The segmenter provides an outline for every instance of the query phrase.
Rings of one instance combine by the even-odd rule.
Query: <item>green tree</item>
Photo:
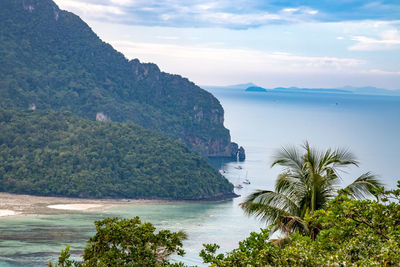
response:
[[[314,239],[309,235],[297,232],[292,234],[282,243],[278,244],[270,241],[268,230],[262,229],[260,233],[251,233],[246,240],[239,242],[239,247],[226,254],[217,254],[218,244],[206,244],[200,254],[205,263],[209,263],[213,266],[400,266],[400,205],[396,200],[388,203],[389,199],[382,199],[383,203],[376,200],[355,200],[343,195],[335,198],[330,202],[326,209],[321,209],[305,216],[304,221],[316,234]],[[394,196],[398,195],[400,188],[400,182],[397,190],[384,191],[386,196]]]
[[[85,249],[83,255],[83,262],[79,262],[70,260],[69,247],[62,251],[58,262],[58,266],[152,266],[165,266],[169,265],[178,266],[183,266],[179,263],[173,264],[169,263],[167,257],[173,253],[183,256],[185,252],[182,248],[182,240],[186,238],[186,234],[182,231],[176,232],[172,232],[168,230],[161,230],[155,233],[156,228],[150,223],[142,223],[138,217],[131,219],[108,218],[95,222],[96,228],[96,234],[88,240],[88,245]],[[54,266],[51,262],[48,266]]]
[[[278,175],[275,187],[275,191],[263,190],[259,190],[249,195],[241,205],[241,206],[248,215],[256,216],[272,226],[272,233],[279,229],[284,233],[289,234],[297,230],[303,231],[308,230],[304,222],[304,216],[311,214],[317,210],[326,208],[329,201],[333,199],[337,194],[337,185],[340,181],[339,171],[344,167],[351,165],[359,166],[352,154],[347,150],[341,149],[321,151],[316,150],[310,147],[309,143],[305,142],[303,146],[304,152],[294,147],[289,147],[283,148],[274,156],[274,160],[271,167],[278,165],[283,166],[283,172]],[[377,178],[369,173],[365,173],[358,178],[351,184],[341,191],[342,194],[346,194],[352,197],[360,199],[370,196],[372,191],[381,186]]]
[[[99,198],[109,197],[114,198],[128,198],[201,199],[230,198],[235,196],[232,184],[208,164],[207,160],[188,149],[184,144],[163,136],[158,132],[147,130],[133,123],[103,122],[94,122],[74,115],[70,112],[56,112],[48,110],[23,111],[15,109],[5,110],[0,108],[0,191],[41,195]]]

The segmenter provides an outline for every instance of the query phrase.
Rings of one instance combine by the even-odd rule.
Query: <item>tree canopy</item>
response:
[[[170,264],[167,257],[173,253],[183,256],[185,251],[182,248],[182,240],[186,238],[186,234],[182,231],[176,232],[172,232],[168,230],[161,230],[155,233],[155,228],[150,222],[142,223],[138,217],[131,219],[108,218],[95,222],[96,228],[96,234],[88,240],[88,244],[83,253],[83,261],[75,261],[70,259],[69,247],[62,251],[58,262],[58,266],[73,266],[77,267],[106,266],[165,266],[170,265],[177,266],[181,266],[179,263],[175,264]],[[49,266],[57,266],[50,262]]]
[[[206,160],[199,155],[191,151],[182,143],[163,136],[156,132],[145,129],[132,123],[96,122],[81,118],[68,112],[4,110],[0,109],[0,191],[41,195],[102,198],[106,197],[119,198],[153,198],[176,199],[221,199],[233,197],[233,185],[208,164]]]
[[[355,200],[345,196],[338,196],[329,203],[326,209],[321,209],[305,216],[305,220],[311,231],[307,233],[303,232],[296,232],[280,242],[272,242],[268,229],[263,229],[258,233],[253,233],[245,240],[240,242],[238,248],[226,254],[216,254],[219,246],[215,244],[207,244],[200,254],[205,263],[209,263],[213,266],[349,266],[398,266],[400,262],[400,205],[397,201],[385,202],[374,200]],[[384,200],[393,199],[399,196],[400,182],[398,189],[385,191]]]

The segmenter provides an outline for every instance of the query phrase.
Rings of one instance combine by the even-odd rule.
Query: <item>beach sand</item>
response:
[[[133,205],[156,204],[166,203],[168,201],[154,200],[118,199],[88,199],[76,198],[54,197],[48,197],[25,195],[4,193],[0,193],[0,217],[28,215],[52,214],[58,210],[81,211],[90,211],[101,210],[123,205]]]
[[[52,209],[67,210],[79,210],[81,211],[86,210],[99,208],[105,206],[101,204],[85,204],[79,203],[81,204],[64,204],[48,205],[47,207]]]
[[[17,215],[21,213],[12,210],[4,209],[0,209],[0,217],[9,216]]]

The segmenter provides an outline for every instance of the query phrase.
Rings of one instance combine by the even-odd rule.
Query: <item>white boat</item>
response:
[[[247,170],[246,172],[246,177],[243,183],[244,184],[248,184],[246,185],[250,184],[250,182],[248,178],[247,180],[248,172]]]
[[[241,181],[240,176],[239,174],[236,185],[233,187],[237,189],[242,189],[243,187],[240,183],[240,179]]]

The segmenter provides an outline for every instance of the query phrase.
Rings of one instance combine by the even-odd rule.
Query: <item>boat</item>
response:
[[[248,171],[246,171],[246,177],[244,181],[243,180],[243,184],[247,184],[247,185],[251,183],[247,177],[248,175]]]
[[[240,184],[239,180],[240,182],[240,176],[239,174],[236,185],[233,187],[237,189],[241,189],[244,187]]]

